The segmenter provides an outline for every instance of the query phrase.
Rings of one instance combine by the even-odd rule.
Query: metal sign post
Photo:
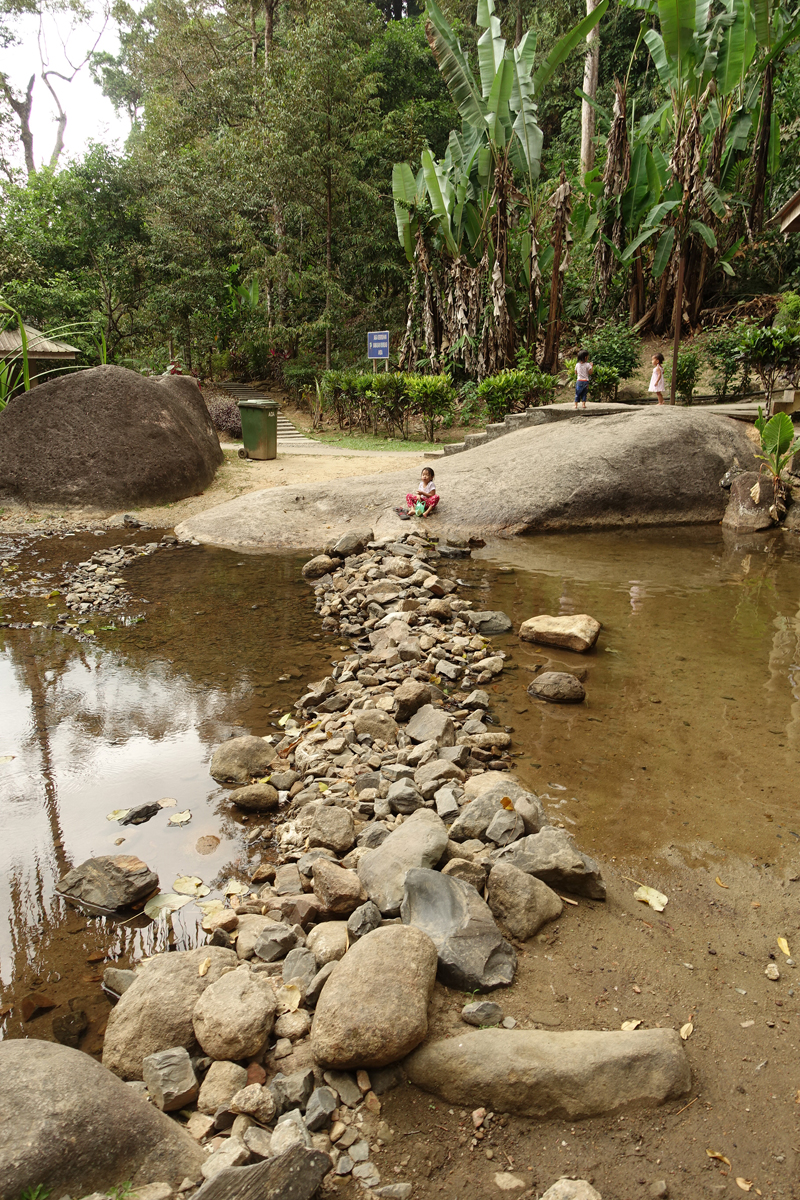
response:
[[[368,356],[373,362],[373,372],[377,372],[377,359],[383,359],[385,363],[385,369],[388,373],[389,345],[389,331],[372,331],[367,334],[368,343],[367,352]]]

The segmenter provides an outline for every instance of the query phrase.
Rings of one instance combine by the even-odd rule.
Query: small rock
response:
[[[424,805],[424,799],[422,794],[412,781],[404,778],[399,780],[392,784],[386,797],[394,813],[409,815]]]
[[[381,912],[372,901],[368,901],[364,904],[359,906],[349,917],[346,925],[350,942],[353,943],[373,930],[380,926],[382,919]],[[309,946],[312,941],[309,937]]]
[[[309,580],[313,580],[318,579],[338,569],[340,562],[326,555],[318,555],[305,563],[301,571],[302,576]]]
[[[167,1113],[185,1107],[197,1098],[199,1086],[188,1052],[184,1047],[176,1047],[157,1052],[144,1058],[142,1066],[144,1082],[150,1096],[157,1107]]]
[[[202,1083],[198,1097],[198,1108],[201,1113],[213,1115],[220,1107],[227,1106],[235,1094],[247,1086],[247,1070],[236,1063],[217,1061],[212,1063]]]
[[[771,963],[765,968],[764,972],[765,976],[772,981],[776,981],[780,979],[780,973],[779,969],[775,963]]]
[[[494,916],[504,924],[512,935],[522,941],[529,939],[548,921],[557,918],[563,910],[563,903],[558,895],[539,879],[522,871],[507,862],[498,862],[491,870],[488,883],[488,904]]]
[[[250,1158],[250,1152],[244,1142],[237,1138],[230,1137],[202,1164],[201,1171],[204,1178],[208,1180],[212,1179],[222,1171],[230,1167],[240,1166],[248,1162]]]
[[[324,1080],[337,1094],[344,1105],[350,1108],[356,1107],[362,1101],[362,1095],[352,1075],[345,1071],[328,1070],[324,1072]],[[347,1141],[346,1145],[350,1145],[352,1141]]]
[[[230,801],[238,807],[247,811],[264,812],[276,810],[279,805],[278,790],[270,783],[253,783],[236,789],[229,796]]]
[[[272,1136],[271,1132],[256,1125],[247,1129],[243,1135],[243,1139],[244,1143],[251,1152],[258,1157],[267,1159],[272,1157],[272,1148],[271,1146]]]
[[[69,1013],[53,1018],[52,1023],[53,1034],[57,1042],[76,1049],[81,1037],[88,1027],[89,1022],[85,1010],[77,1009]]]
[[[349,1154],[354,1163],[367,1161],[369,1157],[369,1146],[368,1142],[363,1140],[353,1143],[349,1149]]]
[[[486,636],[508,632],[512,629],[512,621],[506,614],[500,611],[485,611],[477,612],[469,610],[464,613],[467,621],[477,633]]]
[[[138,858],[132,855],[102,856],[87,860],[69,872],[56,885],[56,890],[66,898],[76,903],[83,903],[91,907],[113,911],[123,910],[147,898],[158,886],[158,876]]]
[[[430,704],[431,700],[431,690],[429,686],[416,680],[408,678],[394,692],[395,709],[397,722],[405,723],[423,706]]]
[[[314,894],[327,912],[335,913],[350,914],[365,900],[361,881],[356,873],[329,862],[323,858],[312,864],[312,873]],[[369,851],[370,856],[380,851]]]
[[[558,616],[539,615],[523,622],[519,630],[519,637],[524,640],[583,653],[589,650],[594,644],[602,627],[594,618],[585,614]]]
[[[405,1182],[382,1186],[376,1189],[374,1194],[384,1200],[408,1200],[411,1196],[413,1188],[411,1183]]]
[[[296,1071],[287,1076],[280,1073],[275,1076],[270,1085],[270,1089],[275,1097],[278,1110],[283,1112],[296,1110],[298,1113],[305,1108],[314,1088],[314,1072],[310,1069]]]
[[[155,1182],[138,1188],[127,1194],[129,1200],[172,1200],[174,1194],[174,1190],[170,1184],[166,1182]]]
[[[322,1086],[314,1089],[308,1103],[305,1116],[305,1121],[308,1128],[313,1131],[318,1131],[326,1125],[338,1104],[337,1095],[331,1087]]]
[[[280,1119],[273,1132],[271,1142],[271,1155],[278,1156],[295,1146],[311,1148],[312,1144],[311,1135],[304,1123],[300,1114],[296,1112],[286,1114]]]
[[[136,971],[113,967],[107,967],[103,973],[103,987],[117,996],[121,996],[135,981],[137,977]]]
[[[201,1141],[210,1135],[214,1129],[215,1125],[214,1116],[197,1111],[191,1114],[186,1127],[188,1133],[197,1140]]]
[[[270,1089],[257,1083],[248,1085],[236,1093],[229,1102],[230,1111],[237,1114],[247,1115],[262,1124],[267,1124],[273,1120],[276,1112],[276,1101]]]
[[[543,1195],[541,1200],[603,1200],[600,1195],[586,1180],[578,1180],[564,1177],[551,1186]]]
[[[360,709],[354,714],[353,721],[356,736],[366,734],[374,740],[381,740],[389,744],[395,744],[399,730],[397,723],[388,714],[377,709]]]
[[[356,1164],[352,1170],[352,1176],[360,1181],[365,1187],[370,1188],[375,1187],[381,1180],[380,1174],[376,1166],[370,1162],[362,1162]]]
[[[449,860],[442,869],[443,875],[457,878],[475,888],[479,893],[483,891],[487,877],[486,872],[479,863],[467,859],[455,857]]]
[[[248,735],[230,739],[218,747],[213,754],[210,767],[211,776],[219,783],[244,785],[250,783],[253,778],[269,774],[269,767],[276,756],[276,752],[270,743],[259,737]]]
[[[499,1172],[494,1174],[494,1183],[500,1190],[507,1191],[512,1191],[525,1188],[525,1181],[519,1177],[508,1172]]]
[[[276,1004],[274,992],[267,978],[250,970],[248,965],[224,975],[204,991],[194,1008],[192,1019],[196,1037],[203,1050],[215,1060],[235,1060],[258,1056],[266,1044],[274,1022]]]
[[[427,704],[419,708],[406,727],[406,735],[416,742],[434,741],[438,746],[451,746],[455,744],[456,729],[452,718],[446,713],[430,704]]]
[[[667,1200],[669,1193],[669,1188],[667,1182],[663,1179],[652,1182],[649,1188],[649,1195],[655,1200]]]
[[[339,855],[345,854],[355,843],[355,828],[352,814],[346,809],[333,806],[326,806],[317,809],[308,836],[308,847],[321,847],[329,849]]]
[[[255,940],[253,949],[256,956],[265,962],[275,962],[285,957],[287,953],[297,945],[297,934],[287,925],[280,923],[268,923]]]
[[[467,1004],[461,1009],[461,1018],[468,1024],[479,1027],[488,1027],[497,1025],[503,1021],[503,1009],[497,1004],[490,1001],[475,1001]]]
[[[406,873],[411,867],[433,867],[439,862],[447,844],[447,830],[440,818],[428,809],[418,809],[376,849],[370,851],[361,858],[358,865],[358,875],[370,898],[385,916],[394,916],[399,913]]]
[[[311,1016],[303,1009],[299,1009],[294,1012],[286,1013],[279,1017],[275,1024],[273,1031],[274,1036],[279,1039],[289,1039],[292,1043],[300,1040],[310,1032],[311,1024]]]
[[[502,809],[495,814],[486,830],[486,838],[499,846],[504,846],[509,844],[523,836],[525,831],[523,819],[519,813],[513,810]]]
[[[332,961],[323,966],[314,978],[306,994],[306,1003],[312,1007],[316,1005],[326,983],[336,966],[336,962]]]
[[[581,703],[585,698],[586,694],[584,686],[576,676],[566,672],[547,671],[540,674],[530,684],[527,689],[529,695],[555,703]]]
[[[335,1170],[336,1175],[341,1176],[348,1176],[352,1171],[354,1164],[351,1158],[347,1155],[342,1154],[339,1158],[336,1165]]]
[[[529,874],[534,875],[552,887],[558,887],[572,893],[599,900],[606,899],[606,888],[598,863],[577,849],[567,833],[563,830],[547,826],[534,835],[529,835],[496,852],[498,861],[510,863]]]

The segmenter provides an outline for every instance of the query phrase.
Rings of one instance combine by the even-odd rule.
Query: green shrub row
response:
[[[427,440],[434,441],[437,429],[443,424],[452,422],[456,412],[457,395],[449,374],[431,375],[418,375],[406,373],[364,373],[352,370],[332,370],[324,373],[315,383],[315,396],[311,399],[316,419],[325,413],[333,414],[341,430],[358,428],[365,433],[371,431],[377,435],[381,423],[387,427],[392,437],[397,430],[402,438],[408,439],[411,415],[421,418]]]

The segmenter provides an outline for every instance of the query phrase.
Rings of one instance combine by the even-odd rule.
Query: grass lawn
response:
[[[432,443],[427,441],[394,439],[381,435],[377,437],[360,433],[349,435],[341,431],[309,431],[309,435],[324,444],[348,449],[382,451],[423,453],[430,451],[441,451],[442,442]]]

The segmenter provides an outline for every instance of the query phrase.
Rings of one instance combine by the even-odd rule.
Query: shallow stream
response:
[[[54,896],[54,883],[66,871],[94,854],[135,853],[159,873],[162,891],[181,875],[198,875],[213,889],[257,863],[264,850],[246,846],[259,817],[236,814],[207,771],[212,749],[231,733],[267,734],[302,692],[302,682],[320,678],[345,643],[321,635],[310,588],[299,579],[303,557],[257,557],[206,548],[161,552],[125,572],[140,624],[98,619],[88,640],[44,629],[0,629],[0,1036],[50,1036],[48,1012],[23,1025],[11,1001],[35,990],[87,1012],[91,1024],[82,1049],[98,1049],[109,1007],[99,988],[103,962],[127,962],[162,946],[166,930],[139,920],[127,926],[85,917]],[[547,799],[552,818],[575,832],[581,849],[657,886],[675,861],[706,868],[733,856],[786,872],[798,859],[797,779],[800,762],[800,540],[781,534],[726,539],[716,527],[567,535],[497,543],[442,571],[464,581],[476,608],[501,608],[518,624],[536,612],[589,612],[604,624],[596,650],[586,656],[545,652],[509,636],[494,639],[513,659],[496,688],[496,718],[513,729],[519,776]],[[36,540],[14,560],[23,574],[55,572],[66,555],[74,563],[124,539],[110,535]],[[586,704],[566,708],[533,701],[524,690],[540,664],[585,672]],[[46,597],[3,602],[4,621],[52,620],[59,602]],[[106,818],[110,811],[164,798],[177,801],[144,825],[125,828]],[[193,944],[201,914],[191,903],[173,918],[178,945]],[[190,809],[189,825],[169,827],[169,814]]]

